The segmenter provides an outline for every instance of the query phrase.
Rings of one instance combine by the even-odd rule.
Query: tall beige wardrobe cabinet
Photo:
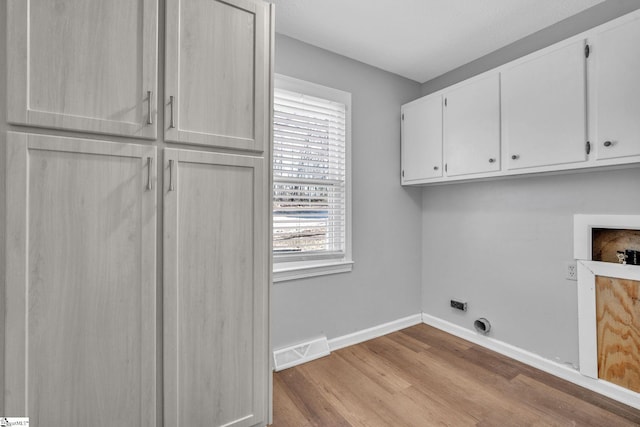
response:
[[[4,0],[0,6],[5,44],[1,47],[0,196],[0,385],[0,416],[29,417],[31,426],[105,427],[114,425],[136,427],[181,426],[260,426],[268,423],[270,379],[269,336],[271,122],[273,7],[260,0]]]

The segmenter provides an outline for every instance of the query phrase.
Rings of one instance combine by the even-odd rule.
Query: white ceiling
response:
[[[377,67],[422,83],[476,59],[599,3],[605,0],[269,0],[276,4],[276,32]]]

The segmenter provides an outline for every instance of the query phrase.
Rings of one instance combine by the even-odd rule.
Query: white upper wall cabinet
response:
[[[501,73],[502,119],[503,141],[506,151],[506,165],[508,169],[516,169],[586,161],[587,157],[586,149],[587,135],[585,88],[586,64],[584,39],[545,53],[530,56],[523,62],[518,61],[512,66],[505,68]]]
[[[156,139],[155,114],[157,75],[157,0],[85,0],[81,2],[70,0],[7,0],[8,72],[8,121],[15,124]]]
[[[167,141],[244,150],[260,151],[264,150],[264,140],[268,137],[269,121],[265,119],[269,108],[269,42],[267,29],[269,25],[269,3],[243,0],[166,0],[165,118],[165,137]]]
[[[402,149],[403,185],[423,185],[522,175],[640,164],[640,51],[637,46],[640,35],[640,9],[631,13],[454,85],[404,105]],[[425,154],[438,144],[430,141],[429,148],[421,144],[425,134],[433,141],[440,130],[437,124],[438,110],[424,110],[420,115],[405,113],[439,96],[444,97],[443,116],[443,148],[444,170],[443,175],[432,174],[432,160]],[[433,117],[424,119],[426,111]]]
[[[438,177],[442,177],[442,132],[443,128],[442,119],[442,99],[440,95],[425,97],[403,106],[401,111],[402,117],[402,184],[417,180]]]
[[[593,69],[591,86],[592,140],[597,158],[602,160],[640,155],[640,50],[637,45],[640,40],[640,16],[636,15],[629,19],[624,19],[617,25],[609,27],[598,33],[591,39],[593,46],[590,58],[593,62]]]
[[[500,118],[499,73],[491,73],[483,77],[444,93],[445,98],[444,117],[444,152],[446,168],[445,172],[447,176],[451,176],[482,173],[500,170]]]

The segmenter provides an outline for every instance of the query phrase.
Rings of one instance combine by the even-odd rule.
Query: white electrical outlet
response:
[[[576,261],[571,261],[566,263],[566,279],[569,280],[577,281],[577,265]]]

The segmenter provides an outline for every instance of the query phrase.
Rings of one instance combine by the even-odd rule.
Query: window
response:
[[[351,95],[346,92],[283,76],[276,75],[274,95],[273,148],[273,234],[274,280],[279,281],[347,271],[351,271],[350,218],[350,114]]]

